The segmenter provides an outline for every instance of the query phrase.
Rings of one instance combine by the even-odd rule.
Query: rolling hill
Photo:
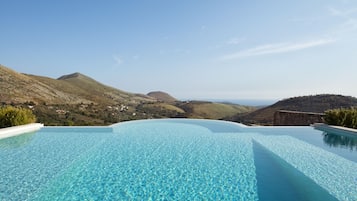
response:
[[[174,102],[178,100],[176,99],[167,93],[160,91],[155,91],[153,92],[149,92],[147,95],[154,98],[159,101],[168,102]]]
[[[88,103],[103,104],[111,105],[112,104],[133,102],[137,101],[138,102],[142,101],[144,102],[148,101],[149,102],[154,101],[154,99],[148,96],[143,95],[139,95],[126,92],[104,85],[91,78],[80,73],[72,73],[74,74],[64,75],[57,79],[53,79],[45,77],[38,76],[32,75],[27,75],[36,80],[45,84],[53,87],[66,94],[70,94],[72,96],[78,97],[78,101],[81,99],[85,100],[84,102]]]
[[[64,91],[59,89],[56,85],[49,85],[38,80],[33,77],[18,73],[10,69],[0,65],[0,98],[1,102],[6,103],[15,103],[32,102],[36,103],[43,102],[55,103],[72,102],[83,102],[90,101],[84,99],[74,94],[69,94]],[[65,86],[64,89],[70,86]]]
[[[238,105],[234,104],[224,103],[220,103],[201,101],[184,101],[186,102],[181,102],[177,103],[177,106],[183,109],[186,113],[185,112],[185,117],[192,118],[214,119],[224,119],[228,116],[232,116],[236,114],[242,114],[256,110],[256,107]]]
[[[6,67],[0,65],[0,91],[1,89],[0,98],[1,102],[6,103],[13,103],[15,104],[27,102],[32,102],[36,104],[40,104],[44,103],[49,104],[75,104],[82,103],[105,104],[109,105],[120,102],[126,103],[129,102],[135,102],[146,101],[150,102],[155,100],[149,96],[132,94],[101,84],[93,79],[79,73],[76,73],[60,77],[59,80],[41,76],[24,74],[18,73]]]
[[[274,113],[279,110],[285,110],[302,112],[323,113],[327,110],[331,109],[357,107],[357,98],[349,96],[336,95],[328,94],[324,94],[320,95],[308,96],[295,97],[282,100],[270,106],[262,108],[252,112],[245,114],[239,114],[227,119],[230,120],[240,122],[248,124],[273,125]]]

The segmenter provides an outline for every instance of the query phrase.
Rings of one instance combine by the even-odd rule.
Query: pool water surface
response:
[[[248,127],[230,122],[206,120],[166,119],[164,120],[145,120],[121,123],[106,127],[45,127],[37,132],[0,140],[0,200],[250,200],[278,201],[283,200],[353,200],[357,199],[357,138],[336,135],[316,130],[311,127]]]

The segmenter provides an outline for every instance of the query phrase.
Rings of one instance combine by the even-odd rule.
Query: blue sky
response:
[[[180,99],[280,99],[295,96],[329,93],[357,96],[357,0],[302,0],[298,1],[280,0],[263,1],[251,0],[204,1],[142,0],[121,1],[59,0],[48,1],[32,0],[0,0],[0,26],[0,63],[19,72],[57,78],[65,74],[81,72],[103,83],[129,92],[142,93],[158,90],[165,91]]]

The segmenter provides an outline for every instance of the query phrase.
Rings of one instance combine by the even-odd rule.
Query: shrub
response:
[[[34,114],[33,114],[31,110],[22,108],[16,108],[12,106],[8,106],[4,107],[0,107],[0,128],[9,127],[14,126],[27,124],[36,122],[36,118]]]
[[[342,126],[346,127],[353,128],[357,129],[357,108],[352,108],[348,109],[337,109],[329,110],[325,112],[325,116],[324,118],[326,123],[329,124],[338,126]]]

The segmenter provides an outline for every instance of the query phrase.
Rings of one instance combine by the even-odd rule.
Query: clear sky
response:
[[[141,0],[105,0],[101,1],[83,0],[0,0],[0,63],[19,72],[57,78],[65,74],[80,72],[108,85],[130,92],[143,93],[158,90],[165,91],[179,99],[280,99],[295,96],[329,93],[357,96],[357,0],[221,0]]]

